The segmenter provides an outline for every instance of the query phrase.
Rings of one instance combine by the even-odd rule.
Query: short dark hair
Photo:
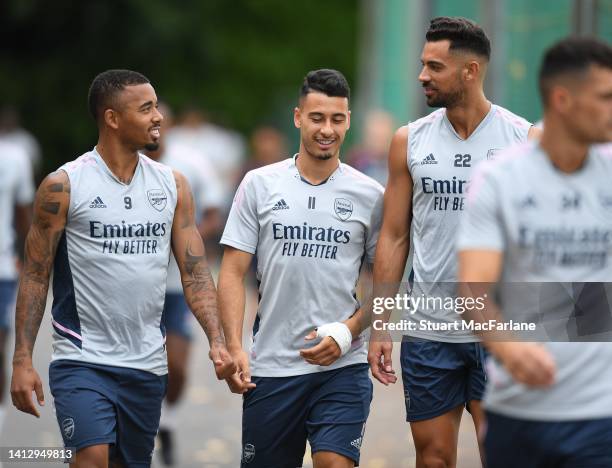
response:
[[[302,98],[311,92],[320,92],[331,97],[343,97],[350,98],[350,88],[346,79],[342,73],[336,70],[330,69],[320,69],[308,72],[304,79],[300,90],[299,97]]]
[[[88,98],[88,107],[90,113],[97,122],[102,111],[110,106],[116,94],[127,86],[151,83],[143,74],[130,70],[114,69],[102,72],[95,77],[89,89]]]
[[[483,57],[488,61],[490,59],[491,49],[490,41],[482,27],[470,20],[462,17],[436,17],[431,20],[429,28],[426,34],[426,42],[433,42],[445,40],[450,40],[450,50],[460,50],[469,51]]]
[[[551,84],[559,77],[586,72],[591,65],[597,65],[612,70],[612,47],[608,43],[593,37],[570,36],[557,42],[545,51],[539,71],[539,86],[542,102],[546,104]]]

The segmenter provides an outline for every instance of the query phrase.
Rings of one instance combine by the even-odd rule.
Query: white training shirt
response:
[[[463,140],[455,131],[446,114],[446,108],[439,109],[408,125],[408,166],[413,182],[412,217],[412,230],[411,235],[413,254],[411,278],[414,282],[413,297],[454,297],[457,265],[455,243],[460,220],[465,206],[465,198],[473,169],[479,162],[494,159],[502,149],[526,140],[531,124],[524,119],[499,106],[492,104],[488,113],[468,138]],[[437,309],[432,307],[428,309],[418,308],[414,313],[408,312],[405,318],[418,324],[423,321],[437,325],[444,325],[462,321],[462,317],[453,310]],[[477,340],[470,331],[459,328],[454,331],[433,331],[420,327],[414,331],[407,331],[408,335],[431,340],[447,342],[468,342]]]
[[[16,205],[28,205],[33,202],[34,194],[34,189],[32,169],[27,153],[19,146],[8,142],[0,141],[0,280],[16,280],[18,275],[16,270],[14,244],[15,240],[14,223],[14,211]]]
[[[551,309],[547,323],[558,329],[553,319],[558,318],[563,330],[572,330],[573,320],[568,313],[580,299],[577,294],[562,293],[566,284],[574,282],[607,282],[599,298],[608,308],[612,301],[609,285],[612,281],[612,147],[592,147],[583,167],[572,173],[564,173],[558,170],[536,142],[530,142],[510,150],[497,161],[483,164],[475,174],[468,198],[466,214],[462,222],[458,243],[459,250],[491,250],[505,253],[500,292],[502,314],[505,320],[516,319],[537,322],[539,310],[532,310],[533,300],[525,304],[525,294],[513,294],[518,284],[540,288],[539,309]],[[515,382],[502,365],[491,359],[485,404],[489,410],[512,417],[531,420],[554,421],[592,419],[612,416],[612,342],[563,342],[563,338],[556,332],[545,345],[555,360],[557,371],[555,382],[549,389],[531,388]]]
[[[260,299],[254,331],[254,341],[250,351],[252,375],[268,377],[293,376],[329,370],[367,361],[366,341],[363,335],[354,340],[350,351],[329,367],[309,365],[299,354],[299,350],[314,345],[303,338],[319,325],[348,319],[359,307],[355,292],[362,262],[372,263],[382,215],[383,188],[380,184],[342,162],[325,183],[315,186],[302,179],[297,169],[295,157],[248,172],[236,193],[221,243],[257,256],[257,275]]]
[[[161,325],[161,318],[166,287],[166,276],[171,248],[170,239],[177,198],[176,184],[171,168],[156,162],[141,154],[133,177],[129,185],[118,180],[95,149],[59,168],[67,173],[71,184],[70,202],[65,229],[58,246],[54,265],[52,314],[54,331],[53,360],[66,359],[145,370],[161,376],[167,373],[167,358],[165,348],[165,335]]]

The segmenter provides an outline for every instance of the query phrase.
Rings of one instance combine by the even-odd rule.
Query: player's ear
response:
[[[553,85],[550,90],[548,102],[550,107],[561,113],[566,113],[570,110],[572,103],[572,97],[570,91],[566,87],[558,85]]]
[[[347,115],[347,130],[350,129],[351,116],[351,112],[352,111],[348,110]]]
[[[296,128],[301,128],[301,111],[299,107],[299,106],[294,108],[294,124]]]
[[[465,81],[473,81],[477,79],[479,75],[480,71],[480,65],[477,60],[472,60],[466,64],[463,74]]]
[[[106,125],[116,130],[118,127],[118,116],[115,110],[108,108],[110,109],[105,109],[103,113],[103,120],[105,124]]]

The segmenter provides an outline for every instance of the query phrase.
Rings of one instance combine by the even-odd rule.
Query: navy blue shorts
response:
[[[333,370],[289,377],[252,377],[257,387],[244,395],[243,405],[242,468],[301,468],[307,439],[313,452],[328,451],[340,454],[354,460],[357,467],[366,423],[372,398],[372,385],[367,364],[356,364]]]
[[[404,337],[401,347],[401,362],[407,421],[412,422],[431,419],[446,413],[460,405],[468,406],[471,400],[481,401],[484,394],[486,381],[485,364],[485,351],[480,343],[451,343],[431,341],[408,337]]]
[[[484,443],[487,466],[492,468],[612,468],[612,418],[574,421],[552,422],[531,421],[511,418],[487,411],[487,428]]]
[[[191,312],[182,293],[166,293],[162,317],[162,323],[164,326],[167,334],[175,334],[180,336],[187,340],[191,340],[191,333],[189,319],[191,315]]]
[[[49,370],[49,382],[61,435],[66,447],[73,447],[77,450],[93,445],[106,444],[111,445],[111,457],[130,467],[150,467],[154,441],[158,429],[162,401],[166,393],[167,375],[159,376],[145,371],[111,366],[99,365],[68,360],[58,360],[51,363]]]
[[[17,281],[11,280],[0,280],[0,330],[7,331],[10,327],[11,322],[10,317],[14,313],[15,301],[15,297],[17,285]]]

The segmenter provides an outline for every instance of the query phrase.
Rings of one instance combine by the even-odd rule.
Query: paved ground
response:
[[[241,398],[229,392],[225,384],[216,380],[207,356],[207,346],[202,334],[195,340],[191,363],[191,378],[185,400],[179,411],[180,426],[177,432],[180,455],[179,468],[221,468],[239,466],[240,450],[240,426]],[[362,454],[362,468],[414,468],[414,448],[404,413],[402,389],[400,382],[389,388],[375,384],[374,398],[368,422]],[[4,427],[0,434],[0,446],[58,446],[61,442],[49,390],[47,370],[51,352],[50,313],[46,311],[35,352],[35,365],[44,381],[47,404],[42,410],[40,420],[20,412],[9,406]],[[479,464],[474,431],[470,417],[466,413],[462,423],[459,444],[459,468],[477,468]],[[5,464],[4,468],[32,468],[43,464]],[[306,455],[304,467],[312,466],[309,454]],[[162,466],[155,456],[154,467]],[[395,356],[394,362],[399,364],[399,356]],[[400,346],[395,346],[396,355]],[[8,347],[12,351],[12,342]]]

